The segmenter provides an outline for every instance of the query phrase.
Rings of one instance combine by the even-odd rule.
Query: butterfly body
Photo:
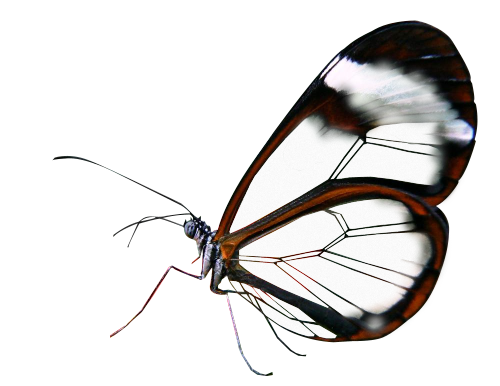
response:
[[[207,224],[201,220],[201,218],[192,217],[190,220],[185,222],[183,226],[187,237],[196,241],[199,257],[202,261],[202,267],[200,276],[198,278],[201,280],[205,278],[210,272],[212,269],[212,276],[210,288],[215,294],[224,294],[226,293],[219,290],[218,286],[222,280],[226,275],[227,270],[220,251],[220,243],[213,241],[215,234]]]
[[[217,294],[237,294],[262,315],[278,340],[288,349],[296,354],[279,336],[276,327],[308,339],[333,342],[377,339],[393,332],[418,312],[430,296],[443,266],[448,242],[448,223],[444,214],[437,207],[456,187],[468,164],[475,142],[477,116],[471,80],[466,65],[449,37],[432,26],[417,22],[402,22],[381,27],[359,38],[335,56],[312,82],[271,136],[241,179],[224,211],[218,229],[214,231],[178,201],[154,191],[186,209],[190,218],[183,226],[186,236],[196,241],[203,268],[198,276],[170,266],[140,314],[171,268],[201,281],[212,271],[210,289]],[[169,221],[167,216],[138,221],[134,225],[160,218]],[[227,278],[231,288],[219,288]]]

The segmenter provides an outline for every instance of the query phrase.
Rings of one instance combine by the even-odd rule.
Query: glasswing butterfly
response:
[[[159,219],[182,226],[187,237],[196,240],[202,271],[198,276],[170,266],[141,310],[127,325],[110,335],[116,335],[143,311],[171,268],[201,281],[212,271],[210,289],[217,294],[226,295],[240,351],[243,356],[228,295],[237,294],[262,314],[278,340],[295,353],[280,337],[278,327],[309,339],[334,342],[377,339],[394,331],[414,315],[428,299],[437,280],[444,261],[448,238],[448,225],[445,215],[436,207],[454,190],[468,163],[475,143],[477,116],[470,75],[463,60],[451,40],[440,30],[421,22],[401,22],[380,27],[351,43],[328,63],[291,109],[247,170],[229,201],[216,232],[183,204],[127,177],[120,175],[180,205],[187,213],[158,217],[147,217],[122,229]],[[176,216],[188,216],[183,225],[174,221]],[[103,166],[79,157],[63,156],[55,159],[73,158]],[[225,278],[229,287],[220,288]]]

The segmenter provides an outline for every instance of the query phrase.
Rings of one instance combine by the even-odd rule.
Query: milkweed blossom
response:
[[[172,270],[156,290],[145,310],[115,337],[128,338],[184,338],[184,354],[191,356],[213,356],[225,352],[235,336],[227,303],[224,297],[211,292],[209,281],[203,281],[191,278]],[[132,320],[133,316],[144,306],[161,277],[171,264],[178,268],[182,267],[177,256],[164,252],[152,255],[143,266],[144,254],[135,254],[125,249],[114,251],[114,239],[111,235],[110,252],[110,333],[114,332]],[[247,314],[241,313],[235,302],[231,301],[237,328],[243,327],[239,334],[245,336],[250,331]],[[197,275],[201,270],[201,259],[197,258],[190,261],[182,270]],[[142,274],[137,276],[142,267]],[[245,319],[244,328],[241,320]]]

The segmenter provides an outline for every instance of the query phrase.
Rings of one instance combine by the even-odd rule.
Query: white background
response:
[[[248,2],[246,7],[235,2],[175,2],[129,1],[44,2],[4,1],[0,8],[1,240],[0,382],[5,385],[155,385],[201,383],[206,384],[351,384],[356,385],[493,384],[498,363],[498,274],[500,266],[496,243],[498,224],[497,182],[499,162],[497,12],[476,2],[425,1],[329,2]],[[225,299],[209,292],[209,280],[200,282],[172,271],[148,309],[129,328],[110,340],[109,335],[137,312],[166,268],[172,264],[197,273],[200,265],[189,265],[196,256],[196,247],[177,226],[153,222],[140,229],[130,248],[126,249],[129,233],[112,238],[114,231],[147,215],[161,215],[178,212],[177,206],[103,169],[78,161],[50,161],[57,155],[77,155],[99,162],[179,200],[215,228],[240,177],[288,110],[326,63],[352,40],[382,25],[403,20],[419,20],[434,25],[452,37],[472,73],[479,116],[477,143],[471,162],[456,191],[440,206],[450,222],[450,242],[444,271],[429,302],[410,322],[388,337],[377,341],[334,344],[285,339],[294,348],[309,355],[304,358],[295,357],[275,340],[263,319],[243,304],[233,304],[244,350],[252,365],[261,372],[274,371],[274,377],[260,379],[249,371],[238,352]]]

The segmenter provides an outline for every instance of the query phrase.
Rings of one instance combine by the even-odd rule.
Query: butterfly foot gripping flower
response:
[[[184,352],[189,356],[211,356],[218,355],[213,340],[225,341],[234,338],[234,332],[231,324],[231,320],[227,304],[223,296],[212,293],[207,282],[198,280],[194,280],[191,286],[185,287],[181,284],[177,290],[177,294],[176,298],[177,306],[185,315],[189,323],[187,326],[176,322],[169,318],[167,321],[167,337],[184,338]],[[231,303],[234,311],[236,325],[240,326],[241,318],[238,307],[233,303]]]

